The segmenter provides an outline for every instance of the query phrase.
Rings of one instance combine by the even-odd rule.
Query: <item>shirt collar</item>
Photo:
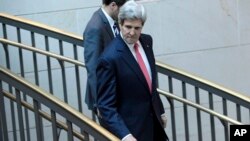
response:
[[[111,26],[112,28],[115,22],[107,12],[102,8],[101,8],[104,14],[108,21]]]

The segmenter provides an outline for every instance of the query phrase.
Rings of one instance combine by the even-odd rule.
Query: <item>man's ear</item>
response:
[[[111,11],[115,11],[117,9],[118,5],[117,6],[116,2],[111,2],[109,5],[109,6],[111,10]]]
[[[117,6],[116,2],[111,2],[110,4],[112,7]]]

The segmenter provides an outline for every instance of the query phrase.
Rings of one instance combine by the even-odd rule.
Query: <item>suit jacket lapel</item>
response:
[[[155,81],[154,79],[157,77],[154,75],[157,75],[153,72],[155,72],[155,67],[154,67],[155,65],[154,58],[152,50],[152,45],[151,47],[148,43],[147,45],[147,41],[146,41],[142,38],[139,39],[141,43],[145,53],[150,66],[152,79],[152,82],[156,82]],[[154,86],[152,86],[153,89]],[[153,83],[151,84],[153,85]]]
[[[106,29],[108,34],[113,38],[114,38],[114,35],[109,23],[106,17],[101,8],[98,10],[98,12],[105,26],[105,30]]]
[[[123,45],[122,46],[118,48],[118,51],[122,53],[122,57],[123,59],[128,65],[131,69],[133,71],[134,71],[139,80],[142,81],[142,82],[147,89],[149,90],[148,85],[146,79],[143,74],[136,60],[126,44],[120,36],[118,36],[119,41],[123,43],[119,43]]]

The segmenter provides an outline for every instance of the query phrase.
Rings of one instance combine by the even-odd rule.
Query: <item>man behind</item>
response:
[[[164,130],[166,123],[166,117],[161,99],[156,89],[156,79],[155,60],[152,48],[152,37],[149,35],[141,34],[142,29],[146,19],[146,15],[144,7],[133,1],[127,1],[120,9],[118,17],[119,25],[121,30],[120,35],[115,38],[109,45],[99,59],[97,67],[97,107],[100,113],[101,125],[118,137],[124,141],[166,141],[168,138]]]
[[[85,101],[88,106],[89,110],[95,110],[96,96],[96,71],[97,59],[103,51],[104,49],[111,41],[115,36],[115,29],[113,27],[117,20],[119,9],[125,2],[127,0],[103,0],[103,4],[102,7],[97,10],[93,15],[87,25],[83,34],[84,42],[83,41],[83,46],[85,47],[84,51],[84,55],[85,63],[87,71],[87,79],[86,92]]]

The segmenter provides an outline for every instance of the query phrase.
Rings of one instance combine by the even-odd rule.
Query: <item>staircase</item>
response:
[[[95,122],[95,116],[85,107],[87,107],[83,101],[84,97],[86,80],[86,73],[83,54],[82,38],[49,26],[2,13],[0,13],[0,89],[0,100],[1,104],[0,111],[0,140],[7,141],[25,141],[36,140],[40,141],[55,140],[65,141],[80,140],[119,140]],[[166,131],[172,141],[229,141],[229,131],[230,125],[250,124],[250,98],[244,95],[228,89],[163,63],[157,61],[158,83],[158,91],[164,104],[165,110],[168,116],[168,123]]]

